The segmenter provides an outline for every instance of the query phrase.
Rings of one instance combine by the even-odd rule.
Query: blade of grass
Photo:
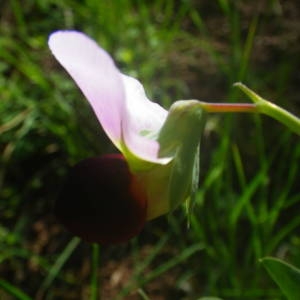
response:
[[[299,228],[300,224],[300,217],[299,215],[290,220],[290,222],[288,223],[276,233],[276,235],[268,241],[268,245],[267,247],[268,253],[271,253],[278,245],[282,240],[294,231],[295,231]]]
[[[237,203],[230,213],[229,219],[230,225],[232,229],[236,227],[237,223],[238,220],[241,214],[244,207],[246,207],[248,214],[249,218],[250,218],[252,223],[256,223],[256,216],[252,206],[251,206],[250,202],[253,196],[259,187],[264,183],[266,179],[266,175],[264,170],[262,170],[254,177],[250,183],[245,189],[239,199]]]
[[[7,292],[9,294],[15,298],[13,299],[26,300],[32,300],[34,299],[30,297],[17,287],[13,285],[7,281],[2,279],[0,279],[0,288],[1,288]]]
[[[156,278],[177,265],[184,261],[197,252],[204,249],[204,247],[202,243],[198,243],[193,245],[192,245],[183,251],[173,258],[164,263],[163,263],[154,270],[149,273],[143,278],[141,279],[140,284],[142,286]]]
[[[246,187],[246,179],[245,172],[241,156],[237,145],[235,144],[233,144],[232,149],[233,158],[238,176],[239,181],[241,189],[244,190]]]
[[[98,244],[93,244],[92,247],[92,266],[91,283],[90,287],[91,291],[91,300],[97,300],[98,298],[101,299],[98,297],[99,293],[98,292],[100,289],[98,277],[99,256],[99,254],[100,248]]]
[[[150,300],[150,299],[142,288],[139,288],[138,291],[139,296],[140,295],[143,300]]]
[[[49,288],[52,283],[58,275],[62,268],[73,252],[79,244],[81,240],[77,237],[75,237],[71,239],[71,240],[67,245],[61,254],[60,254],[51,268],[47,276],[41,285],[40,290],[41,293]]]
[[[28,115],[31,111],[31,109],[29,108],[22,111],[15,116],[11,119],[5,123],[0,125],[0,134],[1,134],[14,128],[24,121],[28,116]]]
[[[135,259],[134,264],[135,268],[133,274],[132,279],[118,294],[117,299],[124,299],[124,297],[130,293],[137,285],[136,283],[140,277],[142,273],[151,263],[157,256],[161,250],[162,250],[169,238],[169,234],[165,234],[167,235],[162,236],[155,246],[146,258],[145,258],[141,261],[136,258]],[[136,251],[136,245],[134,245],[134,251]]]
[[[24,17],[21,2],[20,4],[19,0],[10,0],[12,11],[16,20],[17,25],[16,27],[18,30],[20,34],[20,36],[25,37],[27,36],[27,29],[26,22]]]
[[[243,51],[241,59],[240,68],[238,75],[238,81],[243,81],[246,73],[253,45],[256,31],[258,23],[259,18],[257,14],[252,20],[249,27],[248,32]]]
[[[218,66],[221,71],[222,71],[224,75],[226,75],[230,72],[230,68],[229,67],[226,63],[223,58],[214,47],[210,37],[210,35],[202,18],[199,11],[195,9],[192,9],[189,14],[189,16],[194,25],[199,31],[203,37],[200,44],[203,49],[205,49],[212,59]],[[190,39],[193,40],[195,36],[190,36]],[[197,39],[197,45],[199,48],[199,42]]]

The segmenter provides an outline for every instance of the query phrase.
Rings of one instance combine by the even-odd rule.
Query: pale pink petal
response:
[[[159,132],[166,119],[168,112],[159,105],[149,100],[145,94],[144,88],[139,81],[131,77],[122,74],[123,83],[125,88],[126,99],[127,119],[122,120],[123,136],[127,148],[137,156],[145,160],[162,164],[168,163],[171,158],[159,158],[159,145],[156,140],[158,137]]]
[[[124,110],[125,98],[122,79],[119,71],[115,66],[113,61],[110,56],[91,39],[82,33],[74,31],[57,31],[50,36],[48,43],[53,54],[56,58],[67,71],[75,81],[91,105],[104,130],[117,147],[120,148],[121,136],[121,122],[122,114]]]
[[[84,34],[76,31],[59,31],[52,34],[49,39],[49,46],[54,56],[68,72],[75,81],[91,105],[97,117],[108,136],[119,149],[124,151],[123,146],[137,157],[144,160],[156,163],[165,164],[169,162],[171,158],[159,158],[159,145],[156,140],[159,132],[167,116],[167,111],[157,104],[150,101],[146,96],[142,85],[134,78],[121,74],[115,65],[109,54],[102,49],[92,40]]]

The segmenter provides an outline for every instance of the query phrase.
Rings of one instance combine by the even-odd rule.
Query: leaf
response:
[[[277,284],[280,288],[284,295],[290,300],[300,300],[300,270],[293,266],[279,259],[270,257],[266,257],[262,259],[261,258],[261,262],[268,272],[272,278]]]

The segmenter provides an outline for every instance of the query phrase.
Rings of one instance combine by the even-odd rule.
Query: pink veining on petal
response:
[[[113,61],[110,56],[91,39],[82,33],[74,31],[58,31],[50,35],[48,43],[53,54],[60,63],[67,71],[75,81],[91,105],[97,117],[106,133],[116,146],[120,149],[121,133],[121,125],[122,113],[124,112],[125,98],[123,84],[119,71],[115,66]]]

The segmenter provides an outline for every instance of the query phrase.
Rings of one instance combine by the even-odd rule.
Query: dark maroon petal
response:
[[[112,244],[125,242],[140,233],[144,225],[146,219],[147,201],[142,188],[136,186],[136,182],[134,177],[130,172],[127,163],[121,154],[112,154],[87,159],[80,162],[73,168],[58,200],[55,206],[55,214],[61,223],[70,231],[84,240],[90,242],[94,242],[102,244]]]

